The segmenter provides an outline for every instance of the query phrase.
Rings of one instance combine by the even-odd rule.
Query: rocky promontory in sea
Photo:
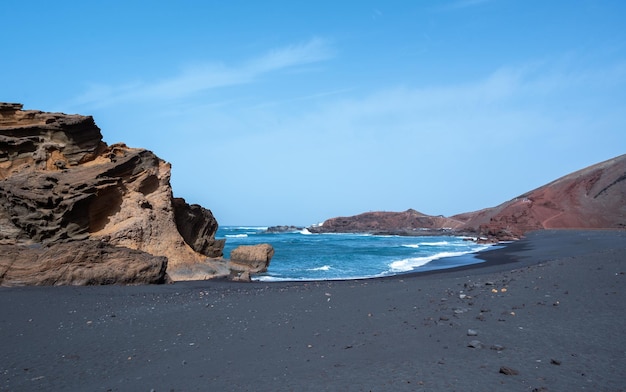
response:
[[[303,226],[283,225],[279,225],[277,226],[271,226],[266,229],[267,234],[268,233],[277,233],[294,232],[303,230],[304,228]]]
[[[626,229],[626,155],[622,155],[570,174],[494,207],[447,217],[426,215],[412,209],[402,212],[370,212],[348,217],[339,217],[326,220],[323,224],[309,227],[309,231],[317,233],[340,232],[360,232],[403,235],[448,235],[453,234],[477,236],[481,241],[491,242],[517,240],[530,231],[546,229]]]
[[[240,280],[241,275],[261,271],[269,264],[268,252],[264,247],[260,253],[266,263],[264,267],[255,262],[247,269],[245,260],[231,270],[231,262],[223,258],[224,240],[214,239],[218,224],[210,210],[174,197],[170,183],[171,166],[150,151],[119,144],[108,145],[102,141],[101,132],[91,116],[71,115],[23,109],[21,104],[0,102],[0,285],[118,284],[162,283],[167,281],[192,280],[231,276]]]

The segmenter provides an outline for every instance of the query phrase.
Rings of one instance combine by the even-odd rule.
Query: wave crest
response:
[[[325,265],[320,267],[309,269],[307,270],[309,271],[329,271],[331,268],[331,266],[327,265]]]
[[[451,257],[460,256],[471,252],[441,252],[434,255],[429,256],[409,258],[396,261],[389,263],[390,271],[395,273],[400,272],[407,272],[424,265],[434,260],[446,257]]]

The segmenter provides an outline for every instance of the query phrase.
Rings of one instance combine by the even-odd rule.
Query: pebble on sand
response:
[[[469,342],[467,346],[471,348],[480,348],[482,347],[482,343],[478,340],[473,340]]]
[[[501,373],[505,375],[518,375],[519,373],[518,371],[512,368],[505,366],[501,366],[499,370],[499,373]]]

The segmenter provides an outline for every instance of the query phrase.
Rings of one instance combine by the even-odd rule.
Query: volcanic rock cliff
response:
[[[518,237],[529,231],[545,229],[571,229],[575,228],[590,229],[626,229],[626,154],[588,167],[565,176],[495,207],[468,213],[456,215],[451,217],[465,222],[462,228],[473,230],[481,234],[498,238],[503,237]]]
[[[326,220],[322,225],[308,228],[313,232],[360,232],[414,235],[448,234],[452,233],[474,235],[490,241],[514,240],[533,230],[567,228],[599,229],[604,228],[626,228],[626,155],[622,155],[565,176],[495,207],[448,217],[426,215],[410,209],[404,212],[370,212],[348,217],[339,217]]]
[[[230,274],[227,261],[221,258],[225,241],[214,239],[218,224],[210,211],[197,205],[189,205],[182,199],[173,197],[170,181],[170,165],[146,149],[130,148],[123,144],[107,145],[92,117],[21,109],[23,105],[0,103],[0,285],[51,284],[158,283],[167,279],[178,280],[203,279]]]
[[[390,212],[382,211],[368,212],[350,217],[339,217],[326,220],[323,225],[310,227],[309,231],[316,233],[322,233],[326,232],[341,233],[360,232],[404,235],[431,234],[460,228],[465,222],[441,216],[432,216],[424,214],[412,209],[402,212]]]

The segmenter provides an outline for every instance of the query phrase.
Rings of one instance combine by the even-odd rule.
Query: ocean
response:
[[[478,244],[464,237],[450,236],[424,236],[416,237],[362,234],[312,234],[305,229],[298,231],[275,233],[267,232],[267,227],[224,226],[219,228],[215,238],[226,238],[224,256],[229,259],[231,250],[240,245],[250,245],[268,243],[274,247],[275,252],[267,272],[253,276],[253,280],[266,281],[300,281],[357,279],[390,276],[413,272],[442,269],[483,262],[471,254],[486,249],[491,245]]]

